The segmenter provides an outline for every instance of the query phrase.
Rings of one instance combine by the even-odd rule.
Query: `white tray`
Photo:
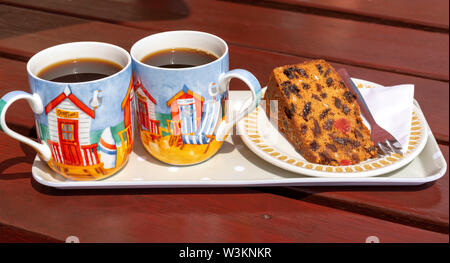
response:
[[[72,189],[103,188],[164,188],[187,187],[235,187],[278,186],[322,186],[367,185],[419,185],[436,180],[443,176],[447,168],[446,162],[434,137],[428,127],[428,137],[426,145],[420,154],[410,163],[402,168],[386,174],[374,177],[354,178],[332,178],[312,177],[294,173],[277,167],[265,161],[249,150],[238,135],[229,136],[219,152],[211,159],[201,164],[184,167],[178,167],[164,164],[150,156],[143,147],[139,139],[135,140],[134,148],[127,165],[115,175],[100,181],[70,181],[52,171],[49,167],[36,156],[32,169],[33,178],[38,182],[44,185],[57,188]],[[246,91],[230,91],[230,109],[240,109],[241,102],[251,95]]]

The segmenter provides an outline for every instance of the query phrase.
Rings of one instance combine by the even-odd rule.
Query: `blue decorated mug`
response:
[[[176,165],[189,165],[199,163],[212,157],[221,147],[225,138],[235,123],[254,110],[261,100],[261,88],[257,79],[248,71],[241,69],[236,69],[229,71],[229,50],[225,41],[215,35],[196,31],[171,31],[151,35],[140,40],[133,45],[130,52],[133,62],[133,69],[136,113],[141,140],[146,150],[153,156],[163,162]],[[167,68],[147,64],[142,62],[148,55],[171,49],[193,49],[212,54],[218,58],[211,62],[196,66],[181,68]],[[251,92],[251,99],[247,101],[246,107],[234,117],[227,116],[226,103],[228,96],[229,83],[232,78],[237,78],[243,81],[249,88]]]
[[[132,115],[132,102],[133,90],[131,58],[126,50],[110,44],[97,42],[75,42],[59,45],[43,50],[33,56],[27,64],[29,82],[31,93],[20,91],[12,91],[0,98],[0,123],[1,130],[11,137],[32,147],[38,152],[41,160],[46,161],[53,170],[71,180],[96,180],[105,178],[113,174],[125,165],[133,146]],[[39,74],[45,69],[60,62],[76,60],[80,59],[94,59],[108,61],[117,65],[119,71],[112,75],[92,81],[68,83],[51,81],[41,78]],[[20,99],[26,99],[34,113],[35,123],[38,136],[38,142],[17,133],[8,128],[5,120],[6,112],[12,103]],[[95,72],[80,72],[84,73],[97,73]]]

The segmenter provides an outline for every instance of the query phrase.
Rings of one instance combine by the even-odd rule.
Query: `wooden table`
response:
[[[210,32],[224,38],[230,44],[231,68],[244,68],[254,73],[264,86],[267,82],[270,70],[279,65],[300,62],[313,58],[324,58],[335,66],[347,68],[352,76],[387,85],[415,83],[415,94],[448,163],[449,149],[449,25],[448,1],[404,0],[391,1],[387,0],[274,0],[218,1],[206,0],[130,1],[47,0],[37,1],[15,0],[0,0],[0,97],[12,90],[28,90],[25,67],[27,59],[40,50],[64,42],[87,40],[113,43],[128,50],[138,39],[156,32],[179,29],[188,29]],[[364,242],[368,236],[377,236],[381,242],[449,242],[449,183],[448,170],[443,178],[433,183],[414,187],[302,187],[182,189],[100,190],[58,190],[42,186],[31,178],[31,168],[35,153],[31,148],[9,138],[2,133],[0,139],[0,242],[62,242],[69,236],[77,236],[81,242]],[[36,136],[32,114],[25,102],[17,102],[7,116],[9,125],[22,134]],[[243,89],[241,83],[232,81],[231,89]]]

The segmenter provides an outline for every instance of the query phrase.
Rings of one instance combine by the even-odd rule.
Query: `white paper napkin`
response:
[[[409,142],[414,94],[414,85],[410,84],[401,85],[386,87],[360,88],[359,90],[364,98],[375,120],[379,125],[390,133],[401,143],[403,152],[406,152],[407,146]],[[368,123],[364,120],[366,125]]]

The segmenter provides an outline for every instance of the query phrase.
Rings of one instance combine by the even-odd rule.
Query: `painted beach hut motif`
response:
[[[203,103],[203,111],[201,119],[201,123],[200,125],[193,134],[183,134],[182,137],[183,143],[188,144],[207,144],[213,139],[218,125],[222,115],[222,104],[220,99],[213,97],[213,100]]]
[[[48,116],[49,130],[49,135],[48,144],[51,148],[53,159],[62,164],[73,166],[95,166],[100,163],[97,152],[97,143],[91,144],[90,139],[90,130],[91,120],[95,118],[95,111],[86,105],[74,95],[68,85],[64,91],[45,106],[45,112]]]
[[[191,164],[196,162],[200,156],[213,156],[224,142],[215,140],[215,135],[221,120],[224,118],[226,94],[218,94],[213,81],[208,86],[210,96],[204,97],[197,93],[192,89],[185,85],[177,92],[170,95],[165,103],[161,105],[156,105],[157,102],[148,93],[141,83],[136,82],[136,94],[137,110],[140,121],[140,125],[141,139],[145,148],[155,157],[164,162],[175,162],[181,164]],[[146,123],[150,124],[153,118],[158,121],[158,131],[160,135],[157,139],[150,138],[149,133],[150,128]],[[172,87],[166,90],[172,91]],[[159,109],[162,112],[154,112]],[[146,118],[151,119],[147,122]],[[203,90],[201,86],[199,90]]]
[[[108,169],[113,168],[116,166],[117,156],[117,150],[116,143],[113,137],[110,126],[102,132],[99,143],[99,154],[101,162],[104,164],[104,168]]]
[[[127,92],[121,104],[121,109],[124,113],[124,130],[120,131],[119,134],[121,140],[121,144],[125,146],[128,153],[131,152],[133,143],[132,117],[132,113],[131,111],[132,109],[131,104],[133,100],[133,94],[134,96],[133,87],[133,81],[131,78],[130,83]]]
[[[126,162],[132,149],[133,140],[132,121],[133,85],[131,80],[126,94],[122,93],[126,97],[120,98],[121,104],[102,103],[104,96],[111,96],[108,89],[103,90],[100,88],[93,90],[91,94],[81,93],[83,101],[73,93],[70,85],[65,86],[60,94],[56,93],[54,98],[45,105],[45,117],[37,122],[38,132],[40,140],[47,143],[51,150],[52,158],[49,162],[50,167],[65,175],[75,178],[98,179],[112,173]],[[118,115],[113,116],[103,115],[96,116],[96,112],[99,108],[103,111],[115,111]]]
[[[137,111],[139,120],[141,127],[144,131],[148,132],[153,140],[158,138],[161,136],[160,125],[160,121],[156,117],[155,107],[156,105],[156,101],[144,87],[140,81],[137,81],[135,85],[135,90],[137,97]]]
[[[170,126],[172,130],[172,135],[176,136],[187,135],[194,135],[197,129],[200,125],[202,117],[202,110],[204,101],[205,101],[203,97],[196,93],[195,93],[188,89],[186,85],[184,85],[183,88],[168,101],[167,102],[167,106],[170,107],[171,117]]]

